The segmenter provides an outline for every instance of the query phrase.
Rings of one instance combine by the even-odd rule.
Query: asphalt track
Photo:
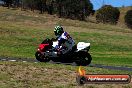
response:
[[[100,64],[90,64],[89,67],[103,68],[105,69],[118,70],[128,71],[132,71],[132,68],[128,67],[116,66],[107,66]],[[26,62],[39,63],[37,60],[29,58],[12,58],[6,57],[2,57],[1,56],[0,61],[6,61],[17,62],[21,62],[25,63]],[[76,64],[74,63],[66,63],[62,62],[64,63],[60,62],[56,62],[50,61],[51,64],[60,64],[69,65],[76,66]]]

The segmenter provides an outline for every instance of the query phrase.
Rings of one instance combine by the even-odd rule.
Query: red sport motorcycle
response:
[[[91,55],[88,53],[88,52],[90,48],[90,43],[81,42],[80,41],[77,45],[73,46],[72,50],[67,53],[62,55],[58,55],[58,51],[55,49],[55,45],[56,46],[58,42],[53,39],[49,40],[51,39],[46,39],[40,44],[39,44],[38,48],[35,54],[36,59],[41,62],[49,62],[50,60],[54,61],[69,62],[74,62],[77,64],[75,65],[80,65],[85,66],[90,64],[92,59]]]

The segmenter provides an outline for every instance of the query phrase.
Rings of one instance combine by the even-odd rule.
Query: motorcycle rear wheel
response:
[[[78,54],[77,57],[77,61],[75,63],[79,66],[85,66],[90,64],[92,59],[91,55],[89,53],[85,52],[82,52]]]

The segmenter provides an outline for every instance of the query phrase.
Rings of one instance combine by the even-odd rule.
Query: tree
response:
[[[5,4],[5,7],[6,5],[9,9],[10,8],[13,2],[13,0],[3,0]]]
[[[39,10],[41,14],[45,11],[47,11],[49,15],[50,14],[58,14],[59,17],[62,17],[74,19],[85,20],[85,18],[91,14],[92,12],[93,14],[93,6],[90,1],[91,0],[4,0],[9,8],[12,4],[12,6],[17,7],[21,5],[22,10],[30,9],[31,11],[38,10]]]
[[[59,15],[59,17],[65,17],[69,18],[74,19],[84,20],[85,18],[85,17],[89,16],[93,9],[93,5],[91,4],[89,0],[56,0],[57,6],[57,11]]]
[[[128,10],[126,14],[124,20],[125,18],[125,22],[128,27],[132,29],[132,10]]]
[[[104,6],[100,8],[97,12],[96,17],[97,22],[108,23],[112,24],[116,24],[119,18],[120,13],[119,9],[116,8],[111,6],[112,5],[104,5]]]

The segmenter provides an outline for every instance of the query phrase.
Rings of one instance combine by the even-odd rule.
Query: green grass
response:
[[[132,40],[132,32],[130,29],[124,28],[117,26],[108,25],[85,22],[74,20],[65,19],[57,18],[54,16],[43,15],[29,12],[25,12],[18,10],[13,10],[2,8],[0,8],[1,14],[0,12],[1,17],[3,17],[0,21],[0,56],[17,57],[31,58],[35,58],[34,55],[35,52],[39,43],[41,43],[42,40],[46,38],[50,38],[55,37],[53,33],[53,29],[56,24],[60,24],[64,26],[65,30],[69,32],[74,39],[75,39],[76,43],[80,41],[89,42],[91,43],[91,47],[90,52],[93,58],[92,63],[97,64],[113,65],[124,66],[128,66],[132,67]],[[7,19],[8,18],[14,18],[12,19]],[[12,20],[15,19],[17,20]]]
[[[32,88],[52,88],[50,87],[55,88],[87,88],[115,88],[119,87],[122,88],[127,88],[125,87],[131,88],[132,84],[89,84],[82,86],[78,86],[78,84],[76,82],[76,77],[78,73],[78,68],[80,67],[76,66],[64,65],[58,64],[40,63],[31,63],[13,62],[0,62],[0,72],[1,70],[0,77],[0,84],[1,82],[0,88],[15,88],[13,87],[19,88],[23,88],[27,87]],[[85,72],[88,74],[124,74],[131,74],[131,72],[125,71],[119,71],[104,69],[101,68],[87,67],[82,68],[87,71]]]
[[[88,22],[84,22],[75,20],[64,19],[58,18],[54,15],[55,16],[50,16],[46,14],[40,14],[29,12],[22,11],[18,10],[13,10],[0,7],[0,57],[6,57],[31,58],[35,59],[34,54],[35,53],[38,46],[42,41],[42,39],[55,37],[53,33],[53,29],[56,24],[64,25],[63,26],[67,32],[68,31],[74,39],[75,39],[76,43],[80,41],[89,42],[91,43],[91,47],[90,51],[89,51],[92,56],[93,60],[92,61],[93,64],[100,64],[118,66],[127,66],[132,67],[132,30],[129,29],[125,27],[119,26],[101,24],[97,24]],[[132,84],[100,84],[102,85],[96,84],[91,84],[82,86],[78,86],[75,79],[78,67],[74,66],[64,65],[60,64],[38,63],[32,63],[12,62],[0,62],[0,88],[45,88],[49,87],[58,88],[94,88],[114,88],[112,87],[121,88],[131,88]],[[125,71],[111,70],[99,68],[91,67],[84,67],[84,68],[88,74],[132,74],[132,72],[130,71]]]

